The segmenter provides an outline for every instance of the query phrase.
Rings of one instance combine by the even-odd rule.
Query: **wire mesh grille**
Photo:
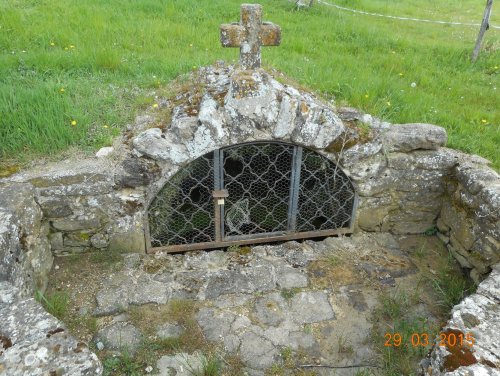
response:
[[[300,232],[309,231],[315,231],[348,227],[351,219],[355,196],[355,191],[349,179],[342,170],[333,163],[324,157],[310,150],[304,149],[303,151],[300,172],[300,182],[298,196],[297,220],[296,231]]]
[[[209,153],[197,159],[174,175],[160,191],[148,208],[148,215],[151,247],[175,247],[214,242],[219,245],[229,240],[262,238],[263,234],[284,235],[306,232],[347,228],[351,225],[355,198],[355,191],[348,177],[335,164],[316,152],[285,143],[271,142],[240,144]],[[215,207],[212,192],[225,188],[229,192],[223,205]],[[220,216],[216,216],[216,210],[220,212]]]
[[[152,247],[198,243],[203,242],[210,242],[215,240],[214,206],[212,196],[212,192],[214,188],[214,172],[213,153],[209,153],[197,159],[174,175],[161,190],[151,204],[148,211],[151,243]]]
[[[263,144],[249,144],[232,147],[223,150],[223,187],[228,190],[229,194],[224,207],[224,232],[226,236],[233,236],[286,231],[288,227],[288,214],[290,194],[292,161],[294,147],[286,144],[272,143]]]

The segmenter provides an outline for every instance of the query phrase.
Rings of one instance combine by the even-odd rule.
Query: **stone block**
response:
[[[138,229],[123,233],[113,233],[109,235],[109,250],[113,252],[113,251],[122,252],[132,252],[145,253],[146,251],[145,239],[144,232]]]
[[[446,144],[447,136],[445,129],[436,125],[420,123],[412,123],[408,124],[399,124],[394,125],[385,133],[381,137],[387,151],[394,151],[407,152],[420,149],[429,150],[434,150]]]
[[[97,356],[90,351],[86,344],[78,341],[69,334],[64,324],[49,314],[32,298],[21,298],[10,293],[18,289],[6,282],[0,282],[0,297],[8,297],[4,300],[0,300],[0,316],[2,336],[9,339],[13,345],[0,351],[0,374],[18,376],[24,375],[37,376],[54,374],[58,371],[62,374],[83,375],[100,375],[102,371],[102,366]]]
[[[57,230],[65,232],[77,231],[82,230],[98,230],[101,226],[101,221],[98,217],[94,217],[82,216],[84,217],[79,217],[72,219],[58,219],[51,221],[52,226]]]
[[[130,157],[121,162],[121,171],[114,176],[115,184],[120,188],[133,188],[142,186],[146,186],[160,177],[160,169],[156,164],[143,158],[136,158]]]
[[[482,165],[478,165],[470,163],[464,163],[456,167],[456,178],[470,193],[474,195],[491,183],[500,181],[500,175],[493,170],[487,167]]]
[[[448,249],[453,256],[460,264],[463,268],[467,268],[471,269],[474,267],[473,266],[466,258],[456,251],[456,249],[450,244],[448,244]]]
[[[63,239],[64,248],[65,247],[89,247],[91,243],[90,242],[91,235],[87,232],[71,232],[73,233],[64,234]]]
[[[69,201],[62,198],[58,199],[45,199],[41,197],[37,200],[43,212],[45,218],[61,218],[71,216],[73,213]]]
[[[343,123],[333,111],[327,108],[318,106],[314,106],[310,103],[300,102],[299,109],[295,127],[291,137],[294,142],[318,149],[324,149],[337,139],[345,130]]]
[[[63,239],[63,234],[60,232],[57,232],[49,234],[49,240],[52,252],[53,251],[57,250],[61,250],[64,248]]]
[[[91,236],[90,241],[91,245],[95,248],[101,249],[102,248],[106,248],[108,245],[108,237],[105,235],[101,233],[98,233]]]
[[[357,215],[358,226],[363,230],[368,231],[384,231],[388,230],[388,223],[386,219],[390,212],[397,209],[397,204],[393,201],[391,197],[383,197],[379,198],[364,198],[358,210]]]

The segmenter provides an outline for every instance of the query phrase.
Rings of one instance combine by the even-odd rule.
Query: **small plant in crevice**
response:
[[[463,298],[473,292],[475,285],[471,280],[462,274],[457,262],[451,254],[448,254],[447,260],[440,263],[438,270],[429,277],[432,287],[438,298],[438,303],[447,309],[449,309],[460,302]]]
[[[281,357],[283,360],[284,366],[288,368],[292,368],[296,365],[295,364],[293,356],[293,350],[290,346],[286,346],[281,349],[280,353]]]
[[[216,355],[212,354],[208,356],[201,356],[201,365],[198,367],[192,365],[188,363],[186,366],[189,372],[193,376],[220,376],[222,371],[222,361]]]
[[[431,280],[432,286],[439,298],[438,303],[448,308],[451,308],[457,304],[466,296],[471,292],[474,286],[472,282],[468,281],[467,278],[461,275],[454,274],[441,271]]]
[[[343,334],[339,336],[338,341],[338,353],[340,354],[344,354],[349,355],[354,353],[354,349],[347,338],[343,335]]]
[[[410,295],[406,290],[396,289],[395,291],[389,294],[385,293],[382,293],[379,299],[381,304],[380,312],[382,316],[389,319],[394,320],[402,316],[410,306],[416,297]]]
[[[426,236],[433,236],[437,234],[438,232],[438,230],[436,226],[433,226],[425,230],[423,234]]]
[[[286,300],[289,300],[293,298],[300,290],[299,288],[291,288],[289,289],[282,289],[280,293],[282,297]]]
[[[39,290],[35,292],[35,299],[40,302],[47,312],[59,319],[61,319],[66,315],[68,308],[69,302],[69,298],[67,294],[63,292],[56,292],[50,295],[45,295]]]
[[[106,358],[102,361],[103,367],[103,376],[120,376],[124,375],[129,376],[138,376],[142,374],[142,364],[139,362],[127,352],[123,352],[119,355],[113,355]]]
[[[283,365],[274,363],[271,367],[266,370],[265,375],[266,376],[285,376],[286,369]]]

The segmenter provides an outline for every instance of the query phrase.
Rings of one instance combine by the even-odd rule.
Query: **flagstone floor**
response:
[[[73,333],[78,337],[92,343],[101,359],[125,351],[132,356],[144,352],[144,343],[163,344],[162,348],[154,347],[148,364],[142,362],[140,373],[166,375],[190,375],[198,367],[203,367],[214,354],[228,364],[227,359],[238,359],[243,374],[254,375],[275,374],[297,374],[298,369],[309,375],[359,375],[363,369],[373,369],[378,364],[377,335],[384,341],[384,332],[390,332],[390,325],[384,326],[384,304],[402,297],[408,301],[401,303],[404,315],[422,318],[429,327],[440,323],[444,318],[426,281],[438,268],[438,262],[448,255],[437,238],[421,236],[394,237],[388,234],[359,234],[349,237],[326,238],[320,241],[289,242],[280,244],[249,247],[236,247],[223,251],[147,255],[131,254],[119,255],[114,262],[94,258],[91,265],[79,265],[75,258],[59,258],[53,271],[49,292],[64,291],[70,295],[72,316],[85,318],[96,317],[96,330]]]

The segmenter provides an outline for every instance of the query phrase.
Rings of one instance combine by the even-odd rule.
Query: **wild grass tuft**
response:
[[[35,295],[35,299],[42,304],[45,310],[57,318],[61,319],[65,317],[67,313],[69,304],[69,298],[67,294],[63,292],[55,292],[49,295],[45,295],[40,291],[36,291]]]

